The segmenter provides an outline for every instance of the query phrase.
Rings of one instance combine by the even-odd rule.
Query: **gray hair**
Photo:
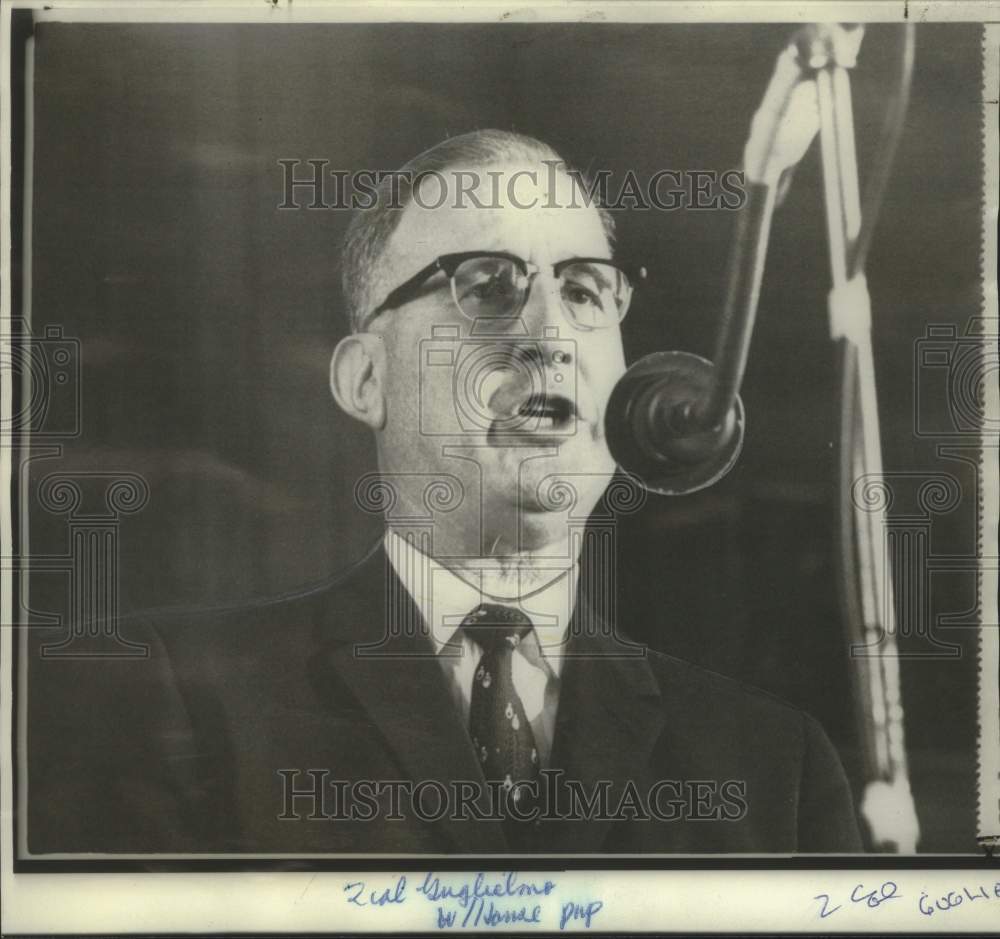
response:
[[[347,229],[341,253],[341,276],[349,327],[355,332],[372,305],[370,286],[376,269],[396,228],[422,177],[456,167],[472,169],[502,162],[525,161],[553,161],[561,165],[562,170],[583,179],[583,174],[569,166],[552,147],[534,138],[514,132],[491,129],[482,129],[446,139],[413,158],[400,169],[401,176],[386,175],[375,188],[374,206],[356,212]],[[614,243],[615,227],[611,212],[597,204],[595,196],[595,203],[609,242]]]

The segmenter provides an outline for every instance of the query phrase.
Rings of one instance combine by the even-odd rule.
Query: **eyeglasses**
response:
[[[460,311],[471,320],[487,319],[497,321],[512,320],[518,317],[526,305],[533,280],[543,269],[507,252],[476,251],[442,255],[388,294],[385,300],[362,320],[358,331],[362,331],[380,314],[415,299],[426,282],[438,272],[443,272],[449,279],[453,300]],[[585,330],[606,328],[620,323],[628,311],[633,289],[632,279],[643,280],[647,274],[643,267],[631,272],[623,266],[607,258],[568,258],[552,266],[553,275],[558,284],[563,310],[574,327]]]

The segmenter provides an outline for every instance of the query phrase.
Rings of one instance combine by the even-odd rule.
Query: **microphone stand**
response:
[[[839,497],[839,593],[850,644],[865,785],[860,808],[876,850],[913,853],[920,831],[908,777],[885,503],[870,495],[885,491],[871,337],[871,308],[863,266],[906,109],[913,63],[913,23],[904,26],[898,89],[889,99],[880,147],[863,204],[860,197],[852,115],[849,70],[854,67],[863,32],[862,27],[820,23],[800,29],[779,56],[762,104],[754,116],[744,154],[747,201],[737,225],[714,364],[688,352],[652,352],[631,366],[612,391],[605,417],[608,444],[619,465],[647,489],[666,495],[683,495],[711,485],[727,473],[738,458],[746,418],[739,395],[756,313],[773,212],[795,168],[816,135],[820,136],[832,286],[828,302],[831,334],[840,357],[841,395]]]
[[[904,853],[915,853],[919,830],[906,759],[891,561],[886,535],[886,507],[871,330],[871,302],[863,267],[876,208],[888,176],[888,167],[905,110],[912,62],[913,37],[911,24],[904,39],[900,92],[889,107],[881,156],[867,198],[867,213],[862,213],[855,148],[849,72],[855,63],[857,45],[844,41],[842,27],[821,28],[803,39],[802,58],[815,70],[828,241],[832,286],[828,300],[831,335],[837,347],[841,386],[839,501],[840,595],[851,651],[866,784],[860,808],[876,850]]]

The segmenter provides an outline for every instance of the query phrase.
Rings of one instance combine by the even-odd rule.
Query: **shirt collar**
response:
[[[551,579],[544,578],[542,588],[536,578],[532,578],[533,591],[525,595],[501,597],[485,593],[474,580],[475,572],[463,572],[462,578],[391,529],[385,535],[385,549],[396,575],[413,599],[429,628],[436,652],[440,654],[446,645],[452,642],[465,617],[480,603],[497,603],[515,606],[531,619],[539,646],[556,675],[560,672],[566,634],[574,607],[578,574],[578,564],[554,558],[549,572],[543,560],[534,569],[551,573]]]

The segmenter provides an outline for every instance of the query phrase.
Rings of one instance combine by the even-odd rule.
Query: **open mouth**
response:
[[[575,410],[573,402],[561,395],[547,395],[543,393],[535,393],[526,398],[515,413],[518,418],[532,418],[531,424],[535,430],[557,430],[566,426],[574,416]]]

